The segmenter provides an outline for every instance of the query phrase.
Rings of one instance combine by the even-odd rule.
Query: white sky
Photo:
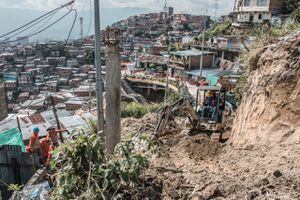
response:
[[[208,14],[213,15],[214,13],[214,4],[215,0],[168,0],[167,2],[169,6],[175,7],[175,12],[182,12],[196,14],[202,14],[204,9],[208,9]],[[7,8],[20,8],[25,9],[44,10],[48,10],[64,3],[68,2],[70,0],[0,0],[0,7]],[[154,11],[160,11],[164,4],[164,0],[100,0],[101,7],[108,7],[112,8],[119,7],[130,7],[145,8],[150,9]],[[218,0],[219,4],[218,15],[225,14],[229,12],[233,9],[233,4],[234,0]],[[91,0],[75,0],[77,8],[82,9],[89,9],[89,4]]]

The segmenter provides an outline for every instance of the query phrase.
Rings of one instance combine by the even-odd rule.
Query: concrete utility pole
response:
[[[108,154],[112,154],[116,145],[120,142],[121,138],[121,67],[120,56],[119,43],[120,31],[115,28],[107,28],[105,35],[105,41],[107,49],[106,52],[106,95],[105,93],[106,99],[106,146]]]
[[[96,77],[96,86],[97,106],[97,112],[98,126],[98,130],[100,134],[101,139],[104,143],[105,138],[104,137],[105,133],[103,132],[104,130],[104,120],[103,101],[103,97],[102,78],[101,57],[101,50],[100,29],[100,15],[99,0],[94,0],[94,7],[95,35],[95,57]]]
[[[202,36],[202,47],[201,51],[200,66],[200,72],[199,77],[201,81],[202,78],[203,62],[204,50],[205,34],[206,28],[206,24],[207,10],[205,10],[205,15],[204,24],[204,28]]]

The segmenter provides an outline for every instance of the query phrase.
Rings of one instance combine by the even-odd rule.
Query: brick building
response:
[[[235,1],[234,10],[234,22],[238,24],[248,23],[252,24],[255,23],[259,24],[263,23],[264,20],[272,21],[272,17],[277,15],[280,14],[282,8],[283,2],[282,0],[237,0]],[[275,21],[272,22],[276,23]]]

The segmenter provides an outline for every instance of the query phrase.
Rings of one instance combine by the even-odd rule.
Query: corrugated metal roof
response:
[[[169,53],[172,55],[181,56],[198,56],[202,55],[202,51],[197,50],[193,49],[189,49],[191,50],[186,50],[173,52]],[[212,52],[210,52],[205,51],[203,52],[204,56],[206,54],[212,54]]]
[[[31,123],[35,124],[44,123],[45,121],[45,120],[41,114],[39,113],[35,114],[30,116],[28,116],[28,118],[31,122]]]
[[[45,120],[51,124],[52,126],[56,126],[56,121],[52,110],[47,110],[49,111],[45,111],[41,113],[41,114]],[[68,111],[64,110],[57,110],[57,114],[58,118],[69,116],[73,115]]]
[[[80,128],[86,128],[87,126],[87,122],[80,117],[81,116],[75,115],[73,116],[63,117],[59,119],[60,122],[64,127],[65,128],[69,131],[72,132],[70,131],[76,130]]]

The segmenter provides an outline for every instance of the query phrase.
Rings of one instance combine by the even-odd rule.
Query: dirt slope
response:
[[[266,200],[281,199],[296,200],[300,199],[300,93],[300,39],[291,38],[279,41],[275,44],[260,49],[257,55],[257,67],[251,74],[249,82],[246,88],[245,97],[236,115],[234,122],[231,136],[226,144],[211,141],[205,134],[201,133],[192,136],[188,136],[183,123],[183,117],[173,129],[165,132],[166,134],[159,136],[156,141],[158,152],[150,162],[150,166],[145,173],[146,177],[146,188],[145,199],[182,199],[205,200],[213,199],[224,200],[246,199],[251,200]],[[140,119],[123,119],[122,125],[123,133],[139,131],[153,132],[157,119],[157,113]]]
[[[263,145],[286,144],[300,144],[300,54],[300,42],[299,35],[285,40],[283,39],[275,43],[257,51],[257,64],[254,71],[250,74],[250,78],[248,82],[243,100],[239,108],[234,122],[231,140],[232,144],[237,147],[244,147],[248,145]]]

